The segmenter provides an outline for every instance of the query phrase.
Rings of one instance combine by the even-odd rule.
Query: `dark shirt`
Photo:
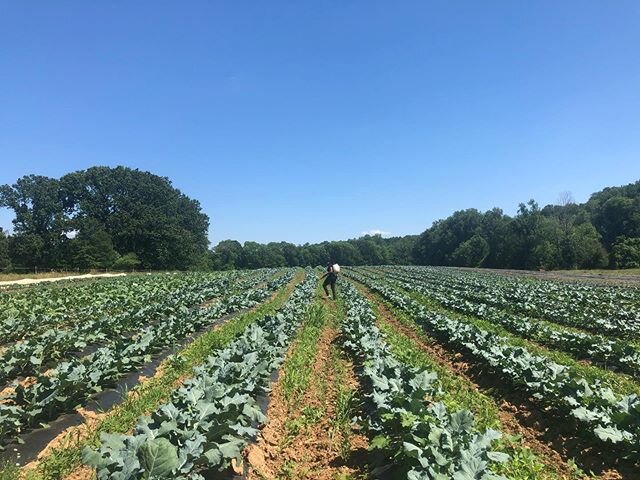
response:
[[[337,272],[336,274],[333,270],[333,265],[331,264],[330,263],[327,267],[327,275],[326,275],[329,281],[335,282],[337,279]]]

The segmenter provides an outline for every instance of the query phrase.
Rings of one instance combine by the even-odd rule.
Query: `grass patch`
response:
[[[304,429],[318,422],[324,416],[324,409],[312,406],[300,407],[300,402],[310,386],[312,381],[317,382],[317,387],[323,395],[326,391],[325,378],[312,378],[313,373],[312,369],[318,354],[318,341],[327,325],[329,317],[327,307],[321,302],[322,290],[319,281],[316,287],[316,299],[313,305],[308,310],[304,324],[294,340],[290,355],[286,360],[283,367],[283,376],[281,383],[283,397],[287,407],[288,414],[291,418],[286,422],[287,435],[283,440],[285,444],[292,442]]]
[[[345,460],[349,458],[351,451],[352,420],[356,414],[359,404],[358,394],[354,387],[348,384],[347,378],[349,374],[349,367],[343,350],[334,344],[331,347],[330,353],[331,357],[331,365],[333,369],[333,384],[336,394],[336,408],[334,417],[331,419],[330,436],[332,442],[336,442],[340,456]],[[331,323],[333,328],[339,328],[345,316],[345,307],[341,297],[336,303],[335,313],[331,317]]]
[[[326,317],[326,312],[324,307],[315,303],[308,311],[304,325],[294,341],[294,345],[291,356],[287,359],[283,369],[282,389],[284,397],[289,408],[296,404],[302,397],[308,388],[312,372],[311,369],[315,360],[318,345],[317,341],[325,325]]]
[[[355,415],[357,410],[358,400],[356,392],[353,388],[346,384],[347,366],[342,352],[333,346],[332,353],[332,362],[335,368],[334,383],[334,387],[336,391],[336,408],[335,415],[331,420],[331,424],[330,437],[337,445],[340,457],[347,460],[351,452],[351,433],[352,419]]]
[[[3,462],[5,463],[0,464],[0,480],[16,480],[19,478],[20,468],[8,462]]]

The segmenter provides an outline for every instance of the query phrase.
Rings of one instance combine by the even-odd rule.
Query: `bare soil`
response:
[[[95,478],[94,471],[90,468],[85,466],[81,466],[69,475],[65,477],[65,480],[91,480]]]

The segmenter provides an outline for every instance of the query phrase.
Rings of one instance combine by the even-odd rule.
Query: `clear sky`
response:
[[[225,239],[304,242],[350,238],[375,229],[397,235],[421,232],[434,221],[459,209],[500,207],[512,215],[519,202],[534,198],[541,204],[554,203],[562,191],[571,191],[578,202],[605,186],[625,184],[640,179],[640,1],[626,1],[362,1],[44,1],[0,0],[0,185],[32,173],[56,177],[95,165],[126,165],[169,177],[186,195],[198,199],[211,219],[210,241]],[[0,211],[0,226],[9,227],[12,216],[7,210]]]

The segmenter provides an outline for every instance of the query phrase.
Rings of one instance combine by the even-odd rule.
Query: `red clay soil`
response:
[[[249,467],[248,480],[285,478],[331,480],[342,477],[359,477],[365,472],[366,464],[367,438],[354,427],[347,437],[349,453],[347,459],[341,456],[341,446],[345,440],[340,432],[335,429],[332,420],[336,415],[337,392],[335,374],[334,358],[331,354],[332,347],[335,343],[338,333],[334,327],[326,325],[318,341],[318,349],[312,370],[311,383],[301,399],[294,405],[289,406],[283,394],[281,382],[276,382],[270,394],[270,401],[267,413],[269,420],[262,431],[258,442],[247,448],[246,456]],[[289,433],[287,422],[300,417],[304,408],[312,408],[322,411],[322,416],[317,422],[304,426],[295,436]],[[341,383],[357,390],[357,383],[351,364],[346,364],[346,376]]]
[[[90,468],[85,466],[79,467],[70,474],[65,477],[65,480],[91,480],[95,478],[95,474],[94,470]]]
[[[376,305],[381,316],[396,330],[413,340],[418,347],[451,373],[463,378],[478,390],[495,399],[499,412],[499,417],[504,433],[521,436],[523,445],[527,446],[539,457],[541,461],[555,471],[563,478],[572,479],[576,478],[574,469],[568,463],[568,459],[574,459],[582,469],[596,473],[599,477],[606,480],[633,479],[640,479],[640,472],[632,466],[619,465],[614,468],[603,464],[603,460],[592,448],[574,437],[565,422],[558,422],[558,419],[541,409],[528,398],[510,389],[474,364],[472,359],[466,358],[462,353],[452,353],[436,342],[428,343],[417,333],[421,327],[410,328],[396,319],[391,311],[374,295],[366,287],[360,290]]]

